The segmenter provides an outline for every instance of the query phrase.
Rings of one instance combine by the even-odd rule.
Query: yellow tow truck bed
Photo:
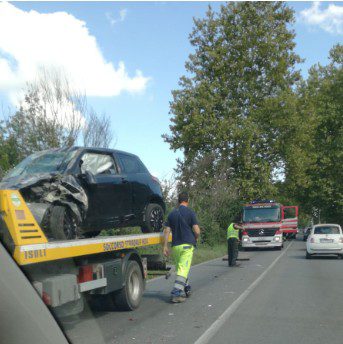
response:
[[[13,256],[19,265],[23,265],[77,257],[127,249],[136,248],[163,243],[163,233],[158,233],[106,237],[99,237],[88,239],[82,239],[59,241],[48,241],[44,233],[33,216],[18,190],[0,190],[0,206],[2,219],[6,227],[13,242],[14,249]]]

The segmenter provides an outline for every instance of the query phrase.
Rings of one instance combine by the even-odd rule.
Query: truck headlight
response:
[[[276,237],[275,236],[274,241],[280,241],[280,237]]]
[[[249,242],[249,238],[248,237],[244,237],[243,240],[243,242]]]

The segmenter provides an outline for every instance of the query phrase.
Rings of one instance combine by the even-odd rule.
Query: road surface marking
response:
[[[196,340],[194,344],[205,344],[210,343],[210,341],[215,335],[218,331],[238,308],[255,288],[264,278],[267,274],[275,265],[285,254],[291,246],[293,242],[291,242],[287,247],[269,266],[241,295],[230,305],[204,333]]]

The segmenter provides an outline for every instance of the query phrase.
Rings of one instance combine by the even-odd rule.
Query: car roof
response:
[[[69,151],[78,150],[91,150],[95,152],[99,152],[114,153],[121,153],[129,155],[136,157],[138,157],[137,155],[125,151],[107,148],[91,147],[75,146],[71,146],[73,147],[55,148],[47,150],[46,151],[46,152],[51,151],[66,151],[71,150]]]

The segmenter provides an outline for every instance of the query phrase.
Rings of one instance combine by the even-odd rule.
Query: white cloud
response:
[[[109,22],[111,26],[114,26],[117,22],[116,18],[115,20],[111,12],[106,12],[105,14],[106,18]]]
[[[120,20],[123,21],[125,20],[127,13],[127,9],[122,9],[122,11],[121,9],[119,13],[120,17]]]
[[[143,76],[142,71],[136,70],[134,76],[129,76],[124,64],[121,60],[116,67],[104,58],[95,38],[88,30],[86,23],[65,12],[45,13],[40,13],[36,11],[24,11],[9,3],[0,2],[0,90],[7,92],[12,99],[14,94],[19,91],[26,82],[33,80],[42,66],[47,67],[51,66],[62,68],[70,78],[73,86],[86,92],[88,96],[102,96],[107,97],[116,96],[125,91],[130,92],[139,92],[145,89],[149,78]],[[125,18],[126,12],[122,12],[121,18]]]
[[[124,21],[127,15],[127,9],[121,9],[119,12],[119,17],[118,19],[114,18],[114,17],[111,12],[106,12],[105,15],[111,26],[113,26],[118,23]]]
[[[321,9],[321,2],[313,2],[311,7],[300,12],[300,16],[303,21],[309,25],[318,26],[322,29],[332,34],[343,34],[343,6],[338,6],[334,4],[330,4],[326,9]]]

